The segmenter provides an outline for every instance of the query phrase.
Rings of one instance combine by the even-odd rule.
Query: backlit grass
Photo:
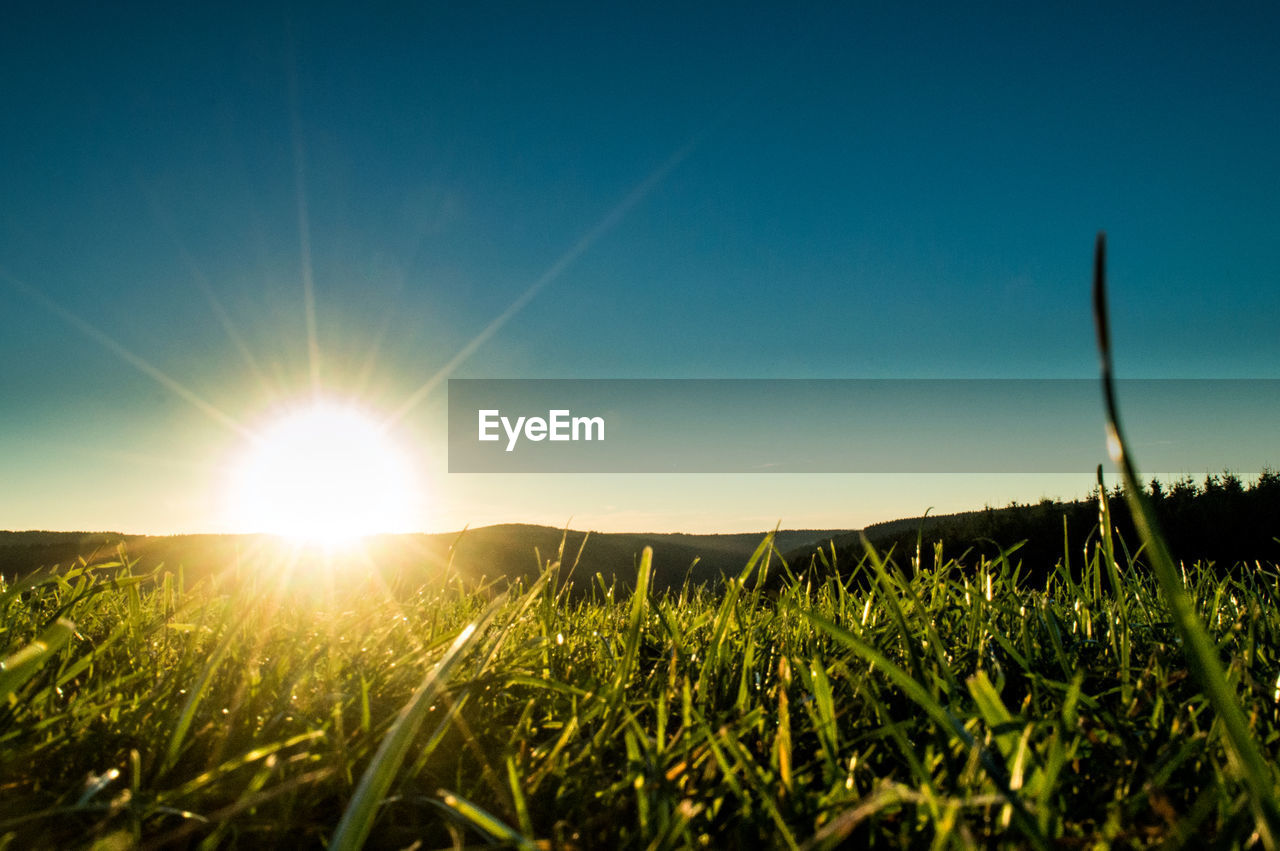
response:
[[[598,585],[586,598],[557,591],[557,565],[534,587],[495,599],[446,579],[397,601],[371,580],[334,577],[328,590],[303,592],[252,573],[182,592],[171,575],[143,582],[125,565],[77,570],[2,594],[5,710],[0,721],[0,833],[9,847],[226,843],[392,847],[500,843],[526,847],[832,846],[847,838],[878,845],[975,845],[1001,839],[1019,845],[1249,844],[1261,819],[1154,577],[1124,557],[1109,567],[1105,537],[1039,589],[1019,580],[1016,555],[981,564],[927,563],[908,580],[893,557],[802,570],[773,591],[760,590],[759,574],[793,571],[764,545],[740,578],[659,598],[648,594],[649,564],[642,561],[635,595]],[[1207,629],[1252,736],[1271,766],[1277,757],[1280,571],[1261,565],[1227,578],[1196,568],[1187,570],[1187,597]]]

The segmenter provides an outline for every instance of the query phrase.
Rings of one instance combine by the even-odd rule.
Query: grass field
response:
[[[136,576],[129,561],[30,576],[0,590],[0,848],[256,847],[425,848],[494,845],[519,848],[852,847],[1275,847],[1280,828],[1276,768],[1280,738],[1280,566],[1183,566],[1173,562],[1126,448],[1117,413],[1105,303],[1104,239],[1098,236],[1095,301],[1111,449],[1140,542],[1116,537],[1099,467],[1099,524],[1083,549],[1049,565],[1021,565],[1015,548],[965,565],[934,553],[866,553],[854,563],[837,564],[835,547],[804,565],[787,565],[766,538],[736,578],[659,594],[647,549],[627,590],[573,572],[561,552],[529,588],[477,589],[445,571],[421,588],[391,592],[374,571],[305,562],[284,570],[246,560],[187,590],[180,572]]]
[[[1105,535],[1038,589],[1019,579],[1016,556],[969,566],[931,561],[915,572],[875,558],[795,574],[764,544],[742,575],[722,585],[656,597],[645,559],[632,596],[596,583],[587,596],[566,594],[557,564],[533,587],[494,596],[445,578],[397,600],[367,577],[324,571],[306,577],[247,571],[183,590],[174,574],[147,579],[122,566],[77,569],[8,587],[0,598],[5,668],[0,674],[0,844],[8,848],[206,846],[442,847],[496,843],[517,847],[830,847],[848,839],[876,847],[980,845],[1049,846],[1247,845],[1266,839],[1266,804],[1253,795],[1152,574],[1123,556],[1113,565]],[[1258,564],[1229,576],[1188,569],[1187,591],[1226,667],[1229,686],[1270,766],[1280,752],[1280,570]],[[754,579],[766,572],[784,581],[768,592]]]

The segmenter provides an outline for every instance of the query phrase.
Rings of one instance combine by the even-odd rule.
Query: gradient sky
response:
[[[7,3],[0,42],[0,528],[107,529],[136,532],[223,531],[221,478],[251,429],[319,384],[391,417],[428,495],[423,531],[514,520],[605,529],[749,530],[775,526],[849,527],[906,514],[1086,493],[1089,476],[482,476],[445,473],[444,378],[1030,378],[1093,377],[1096,367],[1088,290],[1094,232],[1108,231],[1118,371],[1125,377],[1280,378],[1280,62],[1280,6],[1264,2],[1211,13],[1198,4],[980,4],[663,4],[421,3],[85,4]],[[1185,470],[1199,476],[1221,464],[1211,453],[1187,458]],[[317,361],[308,346],[307,280],[311,280]]]

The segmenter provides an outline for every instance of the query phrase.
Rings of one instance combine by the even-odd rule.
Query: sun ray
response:
[[[299,237],[299,245],[309,368],[313,393],[318,396],[321,390],[321,353],[318,337],[312,251],[310,237],[309,208],[306,189],[306,159],[301,116],[297,64],[291,27],[288,36],[288,92],[290,108],[290,120],[294,165],[295,187]]]
[[[39,304],[82,333],[161,385],[200,410],[212,419],[233,431],[244,436],[251,437],[251,433],[232,417],[185,386],[90,323],[63,307],[36,288],[14,277],[0,268],[0,276],[25,296]]]
[[[391,416],[389,421],[393,423],[400,421],[419,404],[444,380],[541,292],[547,286],[558,278],[602,237],[615,227],[705,140],[717,122],[695,135],[641,181],[618,203],[565,252],[505,309],[492,320],[466,344],[444,365],[419,386]]]
[[[203,273],[189,252],[172,219],[153,192],[144,187],[143,191],[154,218],[173,242],[192,279],[207,301],[215,317],[263,390],[270,396],[277,392],[244,339],[237,329]]]
[[[382,320],[372,338],[366,351],[363,363],[357,372],[354,381],[354,389],[357,394],[363,394],[370,386],[381,350],[384,341],[391,328],[392,321],[399,312],[392,307],[387,309]]]

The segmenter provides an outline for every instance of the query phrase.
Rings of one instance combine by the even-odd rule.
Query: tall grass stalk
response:
[[[1191,669],[1205,690],[1206,695],[1221,720],[1235,768],[1249,789],[1251,803],[1256,813],[1259,835],[1267,848],[1275,848],[1280,834],[1280,807],[1276,802],[1276,775],[1260,753],[1244,711],[1221,663],[1218,649],[1199,617],[1179,570],[1170,554],[1153,509],[1146,498],[1143,485],[1121,427],[1113,375],[1112,354],[1106,290],[1106,234],[1099,233],[1096,241],[1094,275],[1094,310],[1100,356],[1103,392],[1106,409],[1108,446],[1112,459],[1120,469],[1125,487],[1125,497],[1179,634],[1185,647]],[[1103,534],[1109,537],[1109,527]]]

